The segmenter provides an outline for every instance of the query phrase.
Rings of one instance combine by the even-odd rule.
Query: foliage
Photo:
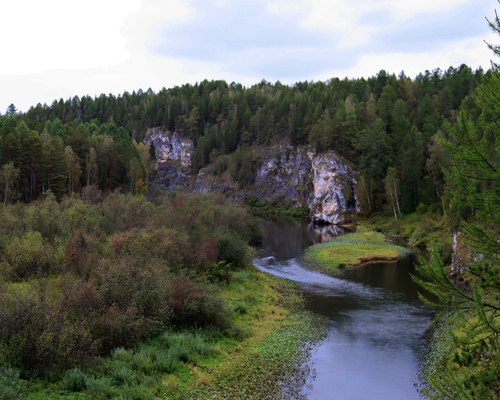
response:
[[[397,238],[402,238],[411,246],[431,249],[434,243],[438,248],[438,252],[442,254],[446,253],[450,256],[452,249],[452,237],[447,226],[447,217],[436,211],[425,210],[421,207],[418,211],[410,214],[406,214],[396,220],[393,217],[381,215],[375,216],[368,219],[358,219],[358,228],[374,230],[379,232],[383,232]],[[449,257],[442,260],[448,262]]]
[[[289,397],[304,398],[300,390],[311,368],[305,362],[313,346],[325,333],[325,321],[303,311],[304,300],[294,283],[271,277],[252,269],[245,269],[234,272],[229,283],[221,287],[222,296],[228,304],[228,314],[232,327],[226,331],[214,327],[181,329],[171,326],[157,335],[129,348],[119,347],[113,349],[107,357],[96,359],[81,368],[71,368],[58,377],[53,376],[51,381],[27,380],[20,378],[19,370],[5,367],[0,372],[0,393],[6,398],[68,399],[87,398],[105,399],[118,398],[146,399],[163,398],[182,399],[190,398],[203,399],[215,396],[222,398],[278,398],[285,395]],[[237,304],[245,304],[246,313],[231,313],[229,309],[235,309]]]
[[[434,296],[433,304],[440,306],[442,310],[452,310],[448,339],[439,339],[446,344],[441,356],[430,360],[424,368],[423,374],[427,384],[423,391],[432,398],[475,398],[482,399],[498,397],[500,393],[500,361],[500,298],[498,289],[500,284],[499,245],[500,198],[498,190],[500,182],[498,128],[496,121],[488,123],[486,116],[490,108],[500,113],[500,75],[498,65],[494,65],[484,82],[476,91],[483,113],[467,114],[465,107],[460,112],[457,126],[448,125],[453,140],[442,143],[450,150],[453,169],[446,171],[452,197],[451,203],[456,219],[454,225],[463,227],[464,237],[472,252],[470,262],[466,269],[461,271],[461,279],[457,280],[452,277],[435,250],[430,262],[419,268],[420,278],[414,279]],[[489,25],[500,34],[500,21],[498,17]],[[498,46],[491,47],[498,55]]]
[[[304,300],[296,286],[291,282],[246,271],[237,271],[225,294],[237,309],[244,304],[246,312],[234,315],[237,328],[246,325],[251,321],[249,332],[237,335],[224,346],[223,354],[228,357],[227,361],[207,364],[203,365],[210,377],[200,376],[200,384],[192,386],[185,392],[185,398],[194,399],[222,398],[229,399],[262,399],[291,398],[304,399],[305,395],[300,391],[312,367],[306,363],[309,354],[316,343],[324,337],[326,330],[325,321],[303,310]]]
[[[19,378],[20,374],[19,370],[5,366],[0,366],[0,400],[14,400],[20,398],[21,388],[21,383]]]
[[[20,369],[23,377],[37,376],[57,378],[67,369],[85,367],[94,356],[104,356],[119,347],[129,348],[170,328],[206,328],[213,326],[220,330],[230,329],[229,311],[213,283],[227,282],[232,272],[250,267],[250,254],[247,243],[259,236],[256,222],[247,214],[219,197],[182,195],[156,207],[143,197],[113,193],[105,195],[87,192],[87,196],[64,197],[59,203],[51,197],[25,205],[9,205],[0,209],[0,218],[3,222],[0,243],[0,276],[3,282],[0,292],[0,362]],[[74,380],[77,372],[68,374]]]
[[[74,392],[80,392],[88,388],[88,378],[86,374],[78,369],[71,369],[66,372],[63,379],[63,385],[66,390]]]
[[[239,84],[222,81],[207,81],[166,89],[128,92],[118,95],[85,96],[55,101],[50,105],[36,105],[26,113],[11,113],[0,118],[0,137],[1,141],[0,168],[8,166],[3,179],[4,201],[32,201],[44,195],[49,188],[59,200],[64,194],[80,192],[87,186],[94,185],[100,189],[113,191],[118,188],[135,194],[146,193],[151,189],[150,181],[154,174],[155,147],[147,148],[142,141],[149,128],[163,128],[192,140],[195,145],[191,168],[196,173],[211,162],[219,175],[227,170],[242,188],[254,183],[257,159],[251,149],[285,139],[293,145],[309,145],[312,151],[334,150],[360,170],[364,178],[364,192],[360,199],[368,201],[363,208],[368,213],[383,210],[393,189],[387,192],[383,178],[390,177],[391,182],[399,182],[397,189],[400,213],[413,212],[419,204],[438,204],[443,202],[445,181],[440,169],[446,160],[439,158],[431,139],[441,132],[443,118],[453,123],[463,100],[467,112],[477,114],[479,108],[471,93],[488,73],[463,65],[442,70],[425,71],[412,79],[402,74],[397,77],[382,70],[376,76],[351,80],[334,78],[325,82],[298,82],[291,86],[263,81],[247,88]],[[493,116],[490,111],[484,115],[491,120]]]

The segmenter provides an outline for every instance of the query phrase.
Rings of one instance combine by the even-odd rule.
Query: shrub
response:
[[[86,374],[79,369],[75,368],[67,371],[63,379],[63,383],[64,389],[69,391],[76,392],[80,392],[88,388],[88,378]]]
[[[178,358],[169,352],[162,352],[157,356],[156,361],[158,372],[171,373],[175,372],[180,366],[180,363]]]
[[[87,380],[87,387],[86,394],[92,399],[109,399],[114,398],[113,381],[111,377],[105,376],[107,377],[89,378]]]
[[[102,203],[102,210],[103,218],[101,226],[107,234],[124,231],[133,228],[141,228],[147,225],[148,221],[148,217],[152,215],[154,210],[154,205],[150,203],[142,196],[134,196],[130,194],[120,194],[118,190],[107,196]]]
[[[55,272],[55,267],[56,259],[54,249],[46,239],[44,239],[40,233],[35,231],[29,231],[21,237],[14,237],[4,245],[3,254],[3,274],[8,278],[21,278],[25,279],[31,276],[43,275],[51,272]],[[61,269],[59,264],[58,269]]]
[[[191,327],[204,327],[209,325],[213,325],[223,329],[228,326],[229,323],[224,303],[221,297],[217,295],[213,287],[206,284],[196,283],[186,276],[180,276],[171,281],[168,289],[170,305],[173,311],[172,322],[175,325],[186,328]]]
[[[146,336],[147,328],[147,320],[138,314],[134,307],[125,307],[123,308],[113,305],[108,308],[97,318],[93,322],[91,328],[94,337],[99,339],[100,347],[100,354],[106,354],[116,347],[130,347],[138,343]]]
[[[113,383],[118,386],[129,385],[129,386],[138,384],[140,380],[138,373],[127,367],[119,367],[110,371],[111,378],[113,379]]]
[[[87,233],[97,231],[102,223],[103,217],[99,207],[91,204],[78,197],[64,197],[59,206],[61,210],[59,221],[59,225],[60,229],[59,234],[63,238],[72,236],[74,232],[80,229]]]
[[[155,228],[149,227],[144,229],[133,229],[129,231],[114,235],[112,238],[113,246],[117,255],[139,258],[143,260],[148,260],[154,258],[159,258],[166,264],[171,267],[178,269],[184,265],[192,264],[194,257],[187,232],[177,228],[165,228],[167,227]]]
[[[140,346],[138,351],[134,352],[133,358],[131,364],[134,369],[142,372],[147,375],[153,374],[157,369],[156,357],[157,349],[151,346]]]
[[[21,398],[21,394],[20,375],[20,371],[17,369],[4,366],[0,366],[0,400],[13,400]]]
[[[29,207],[26,207],[26,221],[30,229],[31,230],[39,232],[43,237],[51,242],[61,233],[60,230],[61,215],[60,208],[57,202],[54,198],[50,196],[42,201],[38,201],[31,203]]]
[[[3,361],[21,369],[24,375],[36,375],[47,376],[57,374],[70,367],[81,365],[90,357],[96,355],[96,344],[89,332],[83,325],[76,326],[68,320],[58,305],[41,296],[34,289],[28,294],[17,293],[15,298],[5,293],[0,297],[0,353],[3,357]]]
[[[218,258],[220,261],[224,261],[228,264],[231,264],[233,270],[243,268],[249,265],[251,261],[249,250],[246,244],[238,237],[236,233],[223,229],[218,236],[219,239],[217,243],[218,251]]]
[[[132,350],[128,350],[122,347],[119,347],[112,350],[111,354],[111,358],[112,356],[113,361],[117,361],[127,363],[131,363],[133,359],[133,352]]]

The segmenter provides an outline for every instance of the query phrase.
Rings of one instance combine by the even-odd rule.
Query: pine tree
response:
[[[418,268],[422,278],[414,278],[425,289],[435,296],[434,305],[441,307],[442,312],[452,310],[451,316],[447,323],[450,329],[446,340],[441,340],[438,346],[440,352],[434,352],[435,360],[423,369],[427,386],[423,392],[430,397],[437,399],[491,399],[500,397],[500,178],[500,129],[496,128],[496,142],[493,148],[487,139],[483,119],[474,120],[462,110],[459,115],[458,127],[447,125],[453,141],[443,143],[449,151],[453,164],[452,170],[446,171],[453,202],[460,205],[461,215],[456,216],[463,229],[463,237],[473,253],[467,270],[462,273],[463,283],[451,277],[436,251],[430,263]],[[490,74],[476,92],[483,107],[492,106],[500,113],[500,70],[497,64],[492,63]],[[497,16],[491,25],[495,32],[500,33],[500,20]],[[489,46],[499,56],[500,46]]]

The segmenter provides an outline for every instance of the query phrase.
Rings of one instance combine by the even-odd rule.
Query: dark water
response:
[[[408,275],[414,271],[412,258],[393,263],[382,263],[372,264],[350,271],[341,280],[303,268],[296,258],[311,244],[329,240],[343,231],[333,227],[315,228],[311,225],[295,222],[279,222],[265,221],[263,227],[266,235],[259,256],[254,259],[254,264],[263,271],[298,282],[305,292],[309,309],[327,318],[329,322],[328,336],[313,353],[312,362],[317,374],[304,389],[308,399],[371,400],[378,399],[391,400],[420,399],[414,385],[417,381],[418,368],[426,348],[426,333],[433,313],[417,299],[417,287]]]

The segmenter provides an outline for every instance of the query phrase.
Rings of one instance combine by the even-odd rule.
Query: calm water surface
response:
[[[350,271],[341,280],[304,268],[297,259],[305,248],[315,243],[327,241],[343,232],[335,227],[316,228],[311,225],[297,222],[284,222],[264,221],[263,226],[266,235],[259,254],[254,260],[254,264],[263,271],[298,282],[305,292],[309,309],[327,318],[329,322],[328,336],[313,353],[312,362],[316,373],[304,390],[308,399],[371,400],[378,399],[393,400],[420,399],[414,385],[417,381],[418,367],[426,350],[426,335],[433,311],[419,301],[417,294],[418,287],[411,280],[409,274],[414,272],[413,260],[408,259],[393,263],[382,263],[372,264]]]

